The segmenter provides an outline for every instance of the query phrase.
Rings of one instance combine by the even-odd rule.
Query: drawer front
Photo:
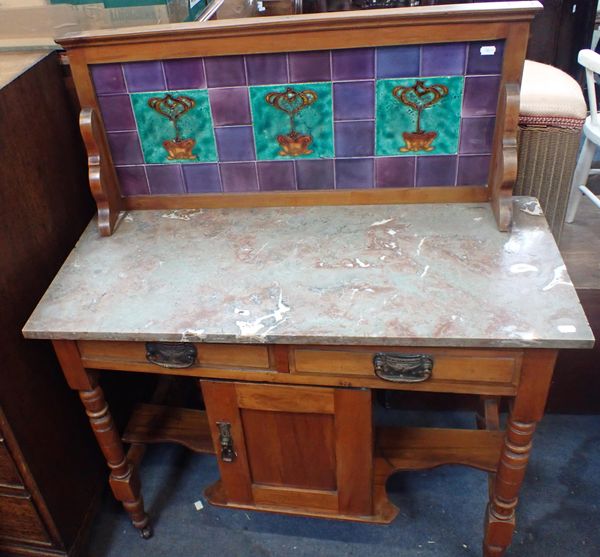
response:
[[[84,341],[79,341],[78,345],[83,364],[86,368],[99,369],[114,369],[128,371],[164,372],[165,368],[148,361],[146,357],[146,343],[142,342]],[[228,369],[268,370],[270,366],[269,349],[264,345],[203,344],[199,343],[193,343],[196,349],[197,356],[194,364],[190,367],[172,371],[185,375],[190,372],[185,370],[211,369],[213,368]]]
[[[11,488],[23,488],[22,481],[11,455],[8,451],[3,439],[0,436],[0,486]]]
[[[28,542],[49,545],[51,541],[37,512],[33,504],[29,495],[25,494],[0,495],[0,539]]]
[[[518,384],[522,355],[520,351],[465,349],[392,348],[386,347],[365,349],[359,348],[347,348],[300,347],[292,349],[290,363],[291,373],[313,376],[324,375],[333,375],[351,378],[368,378],[379,382],[381,388],[404,388],[408,385],[418,389],[420,384],[425,390],[436,385],[442,391],[444,386],[477,384],[504,387],[510,391]],[[420,383],[396,383],[379,378],[375,373],[373,360],[376,353],[397,354],[427,354],[433,359],[433,366],[430,378]]]

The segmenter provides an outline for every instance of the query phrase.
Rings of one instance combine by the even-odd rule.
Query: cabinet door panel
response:
[[[334,415],[318,414],[276,412],[242,409],[241,412],[250,470],[253,483],[269,485],[282,485],[312,489],[336,490],[336,465],[334,441]]]
[[[371,391],[357,389],[291,386],[211,381],[201,381],[206,408],[217,453],[223,488],[227,495],[227,503],[266,509],[278,509],[309,514],[315,512],[327,515],[372,515],[373,449]],[[235,459],[230,462],[223,460],[220,453],[219,421],[229,421]]]

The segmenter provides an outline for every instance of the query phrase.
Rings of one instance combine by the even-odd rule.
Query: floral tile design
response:
[[[322,158],[333,157],[333,130],[332,87],[331,83],[301,83],[288,86],[254,86],[249,88],[250,101],[253,118],[254,135],[256,147],[257,160],[269,160],[297,158]]]
[[[92,65],[90,69],[122,193],[126,196],[244,192],[487,185],[504,49],[503,41],[435,44],[174,59]]]
[[[186,161],[211,162],[217,160],[212,121],[207,90],[188,90],[182,91],[140,93],[131,94],[131,100],[141,142],[145,163],[156,164]]]
[[[384,156],[400,155],[411,156],[457,154],[459,142],[464,77],[460,76],[454,77],[434,77],[421,80],[412,78],[408,79],[381,80],[377,81],[377,125],[376,149],[377,155]]]

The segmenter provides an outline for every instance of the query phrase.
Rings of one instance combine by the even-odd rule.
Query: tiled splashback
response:
[[[486,185],[502,64],[503,42],[481,42],[219,57],[93,65],[92,75],[123,195],[338,189],[470,185]]]

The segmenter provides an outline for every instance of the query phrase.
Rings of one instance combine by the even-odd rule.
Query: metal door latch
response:
[[[233,462],[236,456],[233,446],[233,439],[231,435],[231,424],[228,422],[217,422],[217,426],[219,430],[219,441],[221,448],[221,460],[224,462]]]

